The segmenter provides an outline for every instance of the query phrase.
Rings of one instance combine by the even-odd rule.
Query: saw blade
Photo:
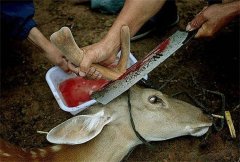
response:
[[[137,62],[127,69],[125,73],[120,77],[116,80],[110,82],[100,90],[93,93],[91,97],[95,99],[97,101],[103,104],[107,104],[108,103],[123,93],[135,84],[145,76],[174,53],[182,46],[184,41],[187,37],[188,36],[188,32],[181,31],[177,31],[171,36],[160,44],[140,61]]]

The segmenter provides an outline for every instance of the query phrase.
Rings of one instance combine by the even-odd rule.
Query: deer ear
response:
[[[48,132],[47,136],[47,140],[52,143],[59,144],[81,144],[86,142],[92,139],[98,135],[106,124],[107,124],[111,121],[111,117],[104,115],[104,111],[103,110],[93,115],[80,115],[72,118],[60,124]]]

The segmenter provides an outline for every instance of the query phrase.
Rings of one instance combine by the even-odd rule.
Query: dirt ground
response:
[[[200,101],[206,108],[208,112],[221,115],[223,110],[230,110],[237,135],[237,139],[232,139],[225,121],[222,129],[218,131],[213,127],[206,136],[198,138],[194,137],[182,137],[160,142],[152,142],[154,149],[150,149],[143,145],[138,146],[124,161],[128,162],[139,161],[147,161],[151,162],[164,161],[224,161],[239,162],[240,158],[240,135],[240,119],[239,52],[239,20],[223,29],[214,39],[195,40],[191,41],[188,45],[182,48],[174,55],[149,74],[149,83],[163,92],[169,95],[180,92],[187,92]],[[72,115],[60,109],[45,80],[46,73],[53,65],[46,60],[40,50],[27,41],[20,43],[5,44],[2,40],[2,47],[7,51],[2,51],[1,58],[1,88],[0,121],[0,137],[12,143],[26,148],[41,147],[50,145],[46,140],[44,135],[36,133],[37,130],[48,131],[60,123],[71,117]],[[63,26],[67,26],[72,27],[72,31],[78,45],[83,46],[89,45],[96,42],[101,39],[110,27],[117,15],[108,15],[97,12],[91,11],[88,4],[84,5],[73,5],[67,1],[59,0],[35,0],[36,13],[35,18],[39,28],[48,38],[54,32],[58,30]],[[167,31],[162,33],[156,31],[146,38],[138,41],[132,42],[131,47],[131,52],[135,54],[136,58],[140,59],[166,38],[178,29],[183,29],[189,20],[193,18],[195,14],[201,10],[205,3],[198,0],[177,0],[177,4],[180,17],[180,21],[178,25]],[[225,102],[219,94],[204,93],[204,89],[224,94]],[[182,95],[177,98],[182,99],[194,104],[186,95]],[[222,123],[218,120],[216,123],[219,129]]]

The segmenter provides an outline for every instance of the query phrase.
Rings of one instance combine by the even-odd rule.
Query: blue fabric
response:
[[[102,12],[111,14],[115,14],[119,12],[122,8],[124,4],[125,0],[91,0],[91,8],[93,9],[97,9],[101,11]]]
[[[25,1],[21,2],[1,2],[1,34],[6,38],[20,39],[21,40],[26,39],[31,29],[37,25],[33,19],[33,18],[35,10],[34,6],[33,1]]]

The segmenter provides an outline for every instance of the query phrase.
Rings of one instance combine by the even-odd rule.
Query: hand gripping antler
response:
[[[84,51],[78,47],[75,41],[69,28],[67,27],[62,27],[60,30],[52,34],[50,38],[51,42],[58,48],[62,51],[63,55],[71,62],[77,66],[79,66],[84,56]],[[128,26],[122,26],[121,31],[121,53],[120,59],[117,66],[114,68],[109,68],[102,66],[98,64],[92,64],[91,66],[93,67],[99,72],[106,78],[110,80],[115,80],[118,78],[126,71],[128,58],[130,53],[130,34]]]

